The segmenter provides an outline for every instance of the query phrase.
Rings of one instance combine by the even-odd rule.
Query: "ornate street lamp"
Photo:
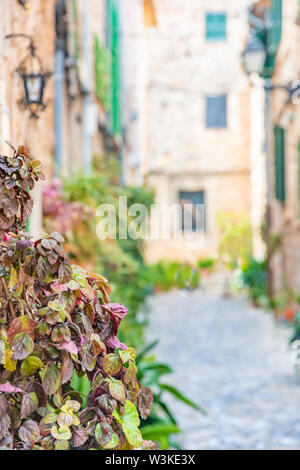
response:
[[[17,37],[22,37],[28,39],[30,42],[28,48],[29,52],[17,68],[16,71],[22,79],[24,90],[24,96],[17,102],[22,109],[29,109],[30,113],[30,118],[39,118],[38,111],[44,111],[47,105],[44,101],[44,93],[46,82],[53,73],[45,70],[44,69],[40,58],[37,54],[35,45],[31,36],[24,34],[9,34],[4,38],[9,39]]]
[[[29,9],[29,5],[27,1],[25,0],[17,0],[20,5],[25,9],[27,10]]]
[[[247,43],[246,48],[242,56],[246,72],[249,75],[256,73],[260,75],[263,73],[264,68],[267,55],[265,47],[263,43],[262,43],[254,32],[251,32]]]

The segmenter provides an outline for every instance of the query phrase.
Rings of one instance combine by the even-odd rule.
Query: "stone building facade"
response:
[[[173,225],[171,239],[150,240],[148,244],[148,257],[152,260],[166,257],[193,260],[200,256],[217,256],[219,233],[216,219],[219,212],[229,212],[252,218],[251,206],[255,191],[255,182],[252,177],[251,158],[251,95],[249,81],[242,67],[241,58],[248,31],[247,8],[251,2],[244,0],[212,0],[206,1],[190,0],[184,3],[180,0],[155,0],[157,24],[144,32],[147,61],[146,91],[147,127],[147,143],[145,154],[144,174],[156,191],[156,203],[170,205],[180,203],[180,198],[185,197],[204,203],[205,217],[204,239],[199,232],[199,240],[192,244],[177,240],[182,224],[179,219]]]
[[[287,287],[291,288],[298,294],[300,290],[300,101],[298,92],[291,100],[285,90],[273,90],[272,95],[272,124],[273,128],[272,143],[273,162],[272,187],[273,191],[272,210],[272,230],[274,235],[278,235],[280,242],[277,250],[272,260],[273,288],[276,293]],[[299,86],[300,74],[299,56],[300,52],[300,15],[298,0],[282,0],[282,27],[281,40],[276,59],[275,69],[272,79],[274,84],[286,85],[294,83]],[[281,162],[281,173],[277,168]]]
[[[37,54],[42,58],[44,69],[53,70],[54,62],[55,29],[54,20],[54,14],[55,0],[45,2],[38,0],[31,0],[30,9],[26,10],[17,0],[3,0],[1,4],[0,27],[0,144],[1,152],[7,154],[10,150],[4,142],[6,140],[10,141],[16,146],[22,143],[26,146],[31,154],[42,161],[47,173],[51,173],[53,149],[53,84],[51,79],[47,84],[45,90],[45,102],[49,103],[39,119],[29,119],[29,112],[20,108],[17,102],[25,95],[22,80],[16,70],[22,61],[28,54],[29,39],[21,37],[6,39],[5,36],[11,34],[27,34],[32,36],[37,49]],[[38,235],[41,225],[40,185],[35,190],[36,203],[31,221],[31,230]]]
[[[43,167],[48,179],[54,174],[67,176],[83,169],[85,165],[85,154],[88,146],[89,160],[92,156],[104,153],[105,139],[111,141],[116,147],[114,134],[109,123],[111,112],[105,105],[105,100],[111,100],[109,76],[112,66],[116,69],[116,77],[120,73],[111,56],[109,41],[113,34],[117,37],[119,33],[117,22],[114,26],[115,30],[111,31],[112,17],[118,13],[119,0],[30,0],[23,2],[16,0],[2,0],[0,23],[0,152],[9,152],[4,140],[11,141],[16,147],[21,143],[25,145],[32,156],[42,161]],[[30,112],[19,107],[18,102],[25,94],[22,78],[16,71],[22,61],[29,53],[28,47],[31,42],[25,37],[14,37],[8,40],[6,36],[12,34],[24,34],[32,37],[44,69],[52,72],[44,90],[44,101],[47,105],[44,111],[39,114],[39,119],[30,119]],[[33,213],[30,219],[30,229],[34,235],[39,236],[42,229],[42,205],[41,184],[35,190],[35,204]],[[118,108],[118,95],[115,100]]]

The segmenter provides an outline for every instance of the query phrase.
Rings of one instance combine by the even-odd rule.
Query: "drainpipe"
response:
[[[82,0],[82,56],[83,60],[82,67],[82,82],[83,104],[82,122],[83,142],[83,166],[84,174],[89,174],[91,170],[91,164],[92,160],[90,126],[90,121],[89,117],[91,108],[90,105],[91,79],[92,74],[91,39],[89,19],[89,12],[90,0]]]
[[[56,32],[55,55],[54,86],[54,130],[55,140],[54,144],[55,160],[55,174],[59,175],[61,171],[62,165],[63,134],[63,112],[64,90],[65,68],[64,70],[65,50],[65,35],[64,20],[66,13],[65,0],[58,0],[56,4],[55,11]]]

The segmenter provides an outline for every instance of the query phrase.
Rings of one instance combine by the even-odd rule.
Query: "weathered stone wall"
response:
[[[54,45],[54,10],[55,0],[44,1],[38,0],[30,0],[30,11],[25,11],[16,0],[1,0],[0,35],[0,72],[2,120],[1,133],[1,151],[7,150],[7,146],[3,145],[3,140],[8,139],[16,145],[23,143],[34,157],[41,159],[47,170],[51,169],[51,157],[53,153],[53,80],[48,81],[45,91],[45,102],[49,103],[45,111],[40,115],[40,119],[28,119],[29,113],[20,109],[17,103],[22,96],[24,88],[21,79],[15,71],[24,57],[28,54],[29,41],[23,38],[4,40],[5,35],[13,33],[24,33],[32,36],[37,47],[37,52],[41,59],[45,69],[53,71]]]
[[[272,100],[272,123],[285,128],[285,177],[286,199],[284,205],[273,199],[273,232],[281,235],[281,244],[272,262],[273,268],[274,289],[277,293],[287,285],[299,293],[300,288],[300,197],[299,186],[300,182],[299,171],[300,112],[300,105],[288,101],[286,91],[273,91]],[[298,80],[300,76],[300,65],[299,61],[300,47],[300,27],[297,22],[299,9],[297,0],[283,0],[283,7],[282,38],[277,56],[276,69],[273,79],[274,83],[285,84]],[[273,189],[275,178],[273,170]]]
[[[37,53],[41,58],[44,68],[49,71],[53,71],[54,45],[54,12],[55,0],[30,0],[30,11],[25,11],[16,0],[2,0],[1,5],[0,28],[0,145],[1,151],[6,153],[10,151],[4,141],[9,140],[16,146],[24,143],[33,157],[42,161],[45,172],[48,177],[52,172],[53,144],[53,79],[49,80],[45,89],[45,101],[48,105],[45,111],[40,115],[40,119],[29,119],[29,112],[21,110],[17,103],[24,95],[24,87],[19,75],[15,71],[28,52],[29,41],[23,38],[5,39],[5,35],[13,33],[24,33],[32,36],[37,48]],[[41,187],[39,183],[34,191],[35,205],[30,221],[30,229],[35,236],[39,235],[41,228]]]
[[[247,7],[251,2],[244,0],[208,1],[156,0],[157,27],[147,30],[146,35],[147,40],[148,80],[148,128],[147,169],[150,181],[157,191],[156,202],[177,203],[179,190],[205,190],[207,229],[203,246],[192,250],[187,249],[179,243],[164,241],[148,244],[148,255],[151,260],[164,256],[186,258],[216,254],[218,243],[218,236],[216,224],[216,214],[220,211],[228,211],[251,216],[250,145],[250,92],[249,83],[241,65],[241,54],[245,45],[248,30],[247,17]],[[227,129],[207,129],[205,125],[205,97],[216,94],[227,93]],[[205,41],[205,12],[227,12],[227,41]]]
[[[0,149],[2,153],[9,151],[3,140],[10,140],[16,147],[21,143],[25,145],[33,157],[42,161],[47,178],[52,177],[54,165],[54,74],[49,78],[45,91],[45,100],[47,107],[44,112],[40,113],[39,119],[29,119],[29,111],[20,109],[17,103],[24,93],[24,87],[19,75],[15,72],[21,61],[28,53],[29,40],[22,38],[17,38],[5,40],[5,35],[13,33],[24,33],[32,36],[37,47],[37,53],[40,57],[44,68],[54,73],[55,42],[56,38],[55,25],[55,7],[58,0],[29,0],[29,11],[24,10],[17,0],[1,0],[0,31]],[[75,67],[71,69],[69,76],[65,75],[63,110],[63,131],[62,174],[68,175],[82,168],[82,156],[83,152],[82,135],[82,93],[80,87],[80,81],[84,66],[82,59],[82,10],[85,0],[77,0],[77,25],[71,2],[67,2],[69,37],[68,43],[69,55],[74,58],[75,50],[75,41],[78,41],[78,48],[79,54],[77,64],[79,75],[78,81]],[[94,96],[94,34],[98,35],[103,45],[107,34],[106,25],[105,0],[89,0],[90,66],[88,72],[91,84],[90,91],[91,102],[95,112],[91,112],[91,118],[90,123],[93,154],[103,153],[102,137],[97,127],[98,118],[105,117],[100,102]],[[41,188],[39,184],[33,195],[36,201],[33,213],[30,219],[31,230],[34,235],[39,236],[41,229]]]

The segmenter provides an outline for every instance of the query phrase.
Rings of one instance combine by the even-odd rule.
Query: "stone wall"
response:
[[[281,236],[281,244],[272,261],[274,286],[274,291],[279,292],[288,285],[298,293],[300,289],[300,199],[299,185],[300,183],[299,170],[300,113],[300,104],[294,104],[288,100],[286,92],[278,90],[273,92],[272,99],[272,123],[285,129],[285,177],[286,199],[283,205],[274,198],[273,203],[273,233]],[[299,61],[300,45],[300,27],[297,22],[299,9],[297,0],[283,0],[283,9],[282,38],[277,56],[275,73],[273,79],[274,84],[286,84],[300,79],[300,66]],[[273,166],[273,189],[275,179]]]
[[[52,177],[54,170],[54,119],[55,43],[56,39],[55,22],[55,7],[58,0],[32,0],[28,2],[29,7],[27,11],[15,0],[1,0],[0,31],[0,152],[9,152],[8,146],[3,142],[8,139],[16,146],[23,144],[27,147],[30,154],[35,158],[41,160],[47,179]],[[73,67],[65,74],[64,83],[63,114],[62,118],[63,128],[63,146],[61,171],[65,176],[74,173],[82,168],[83,143],[82,138],[82,105],[83,97],[80,84],[85,65],[82,60],[82,10],[86,0],[77,0],[77,24],[76,22],[72,2],[66,2],[67,8],[68,31],[69,35],[68,41],[69,57],[75,58],[75,41],[78,41],[78,47],[77,68]],[[16,70],[20,63],[28,53],[29,40],[22,38],[5,39],[6,34],[24,33],[32,36],[37,47],[37,53],[41,59],[44,69],[53,72],[45,87],[45,100],[47,106],[44,112],[40,113],[39,119],[29,119],[29,111],[20,109],[17,102],[24,94],[23,84]],[[92,154],[101,154],[103,150],[102,136],[97,127],[98,119],[107,119],[100,103],[94,96],[94,35],[97,34],[104,46],[106,39],[106,25],[105,0],[89,0],[89,19],[90,64],[87,72],[90,78],[90,95],[91,99],[90,132],[92,143]],[[41,186],[38,185],[33,194],[35,201],[34,211],[30,219],[30,230],[36,236],[40,235],[42,225],[41,220],[42,213],[41,206]]]
[[[17,102],[24,94],[23,84],[16,70],[20,63],[28,53],[29,41],[23,38],[5,39],[5,35],[13,33],[24,33],[32,36],[37,47],[37,53],[41,58],[44,68],[53,71],[54,45],[54,10],[55,0],[30,0],[30,10],[25,11],[16,0],[2,0],[1,4],[0,29],[0,144],[1,152],[8,153],[9,149],[4,141],[9,140],[16,146],[24,143],[33,157],[42,161],[45,172],[49,176],[52,172],[53,140],[53,79],[49,80],[45,89],[45,101],[48,105],[44,112],[40,114],[40,119],[29,119],[29,111],[20,109]],[[32,234],[39,235],[41,227],[41,188],[38,184],[33,193],[36,202],[30,222]]]
[[[249,82],[242,68],[241,57],[248,31],[247,16],[247,8],[250,2],[245,0],[207,1],[190,0],[186,3],[179,0],[156,0],[157,27],[146,30],[146,50],[148,66],[147,74],[148,86],[147,104],[148,122],[147,172],[150,182],[157,191],[156,203],[177,203],[179,190],[204,190],[207,222],[204,243],[190,250],[174,241],[148,242],[148,255],[151,260],[164,256],[188,259],[201,255],[207,256],[216,254],[218,243],[218,232],[216,224],[216,216],[219,211],[226,211],[238,213],[251,217],[251,194],[253,189],[251,185],[250,136],[250,91]],[[207,129],[205,125],[205,96],[227,93],[227,129]],[[205,41],[205,12],[227,12],[227,41]]]

